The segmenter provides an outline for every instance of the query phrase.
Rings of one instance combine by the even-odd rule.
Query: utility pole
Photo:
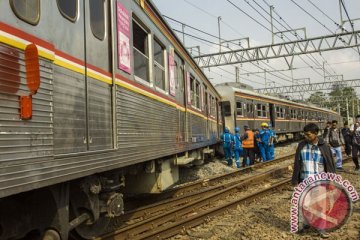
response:
[[[184,33],[185,29],[185,24],[182,24],[182,33],[183,37],[182,35],[183,39],[183,44],[185,47],[185,31]]]
[[[221,16],[219,16],[218,19],[218,26],[219,40],[219,52],[221,52],[221,37],[220,26]]]
[[[344,28],[343,27],[343,20],[342,11],[342,7],[341,0],[339,0],[340,15],[340,23],[341,31],[342,33]]]
[[[240,76],[239,67],[237,66],[235,66],[235,73],[236,79],[236,83],[240,83]]]
[[[359,99],[357,99],[357,115],[360,114],[360,108],[359,103]]]
[[[338,114],[341,115],[340,105],[339,101],[337,105]]]
[[[270,18],[271,28],[272,40],[272,44],[274,44],[274,38],[273,23],[273,17],[272,13],[274,8],[272,4],[270,7]]]

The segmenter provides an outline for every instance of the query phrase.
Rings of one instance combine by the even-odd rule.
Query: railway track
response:
[[[290,183],[290,174],[289,163],[285,160],[293,159],[293,155],[289,155],[273,161],[262,163],[229,173],[217,176],[212,178],[194,182],[165,192],[160,198],[164,200],[136,209],[129,211],[119,220],[117,230],[98,239],[98,240],[109,239],[117,240],[120,239],[162,239],[170,237],[183,232],[192,227],[208,222],[212,217],[223,213],[235,208],[239,205],[245,204],[258,198],[266,196],[275,191],[280,191],[291,188]],[[239,177],[251,172],[255,173],[252,175],[248,175],[244,178]],[[274,168],[267,168],[273,165],[278,165]],[[350,159],[344,159],[345,162]]]
[[[194,182],[165,192],[159,198],[163,200],[128,212],[117,221],[115,223],[117,230],[98,239],[138,239],[165,238],[181,232],[185,228],[195,226],[204,222],[212,216],[217,215],[231,208],[261,196],[276,189],[285,187],[289,182],[289,178],[283,178],[289,173],[288,165],[284,164],[268,170],[268,166],[277,165],[289,159],[293,159],[293,155],[290,155],[271,161],[258,164],[229,173],[217,176],[212,178]],[[249,175],[244,178],[244,173],[249,173],[256,172],[251,176]],[[260,169],[267,169],[261,172]]]

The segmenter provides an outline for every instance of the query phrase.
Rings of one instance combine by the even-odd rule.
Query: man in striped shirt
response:
[[[295,154],[294,169],[293,173],[292,180],[293,185],[297,185],[307,178],[316,174],[323,172],[330,172],[335,173],[335,164],[333,159],[331,150],[329,146],[322,137],[318,137],[319,129],[317,125],[313,123],[309,123],[303,128],[304,132],[305,140],[299,143]],[[319,230],[320,236],[323,238],[328,238],[330,235],[323,230]],[[303,228],[307,228],[308,226],[305,221],[303,224]]]
[[[313,123],[305,125],[304,130],[305,140],[299,143],[296,152],[294,166],[294,170],[292,180],[292,182],[295,186],[308,177],[322,172],[335,172],[335,166],[331,150],[329,146],[322,137],[318,137],[319,129],[317,125]]]

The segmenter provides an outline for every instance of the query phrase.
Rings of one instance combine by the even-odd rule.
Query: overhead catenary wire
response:
[[[206,43],[215,44],[213,45],[218,45],[218,43],[213,42],[196,36],[186,33],[183,33],[186,35],[198,40],[200,40]],[[224,69],[219,66],[217,66],[217,68],[225,72],[232,74],[234,77],[235,75],[235,74],[228,71]],[[181,33],[183,32],[176,29],[173,29],[173,31]],[[251,80],[243,78],[243,79],[248,81],[250,82],[254,82]],[[259,82],[258,82],[256,83],[263,84]],[[198,53],[201,54],[201,53],[202,52]],[[272,81],[274,80],[269,80]],[[232,78],[231,80],[233,80]]]
[[[201,8],[200,8],[194,4],[189,2],[186,0],[183,1],[185,2],[197,9],[201,11],[214,18],[218,18],[216,16],[212,14],[207,11],[206,11]],[[288,78],[292,80],[286,80],[290,82],[293,80],[290,78],[290,77],[280,72],[280,75],[282,75],[286,78]],[[274,68],[265,63],[264,63],[266,66],[272,69],[274,69]],[[251,18],[251,16],[246,13],[245,11],[244,13]],[[252,64],[255,66],[261,68],[260,66],[256,66],[253,62]],[[277,77],[281,79],[280,77],[276,76]],[[239,9],[240,11],[242,10],[240,9]],[[223,23],[225,23],[224,20]],[[252,19],[254,20],[253,17]],[[228,25],[227,23],[226,25]],[[233,29],[232,27],[231,29]],[[232,50],[231,48],[230,50]]]
[[[181,33],[185,35],[202,41],[208,43],[216,45],[219,45],[219,43],[213,42],[208,40],[191,34],[185,33],[179,30],[175,29],[172,29],[176,32]],[[290,82],[292,82],[292,79],[290,79],[290,77],[280,72],[279,74],[285,76],[283,77],[277,76],[276,74],[270,73],[269,74],[277,78]],[[212,34],[207,33],[199,29],[186,24],[189,28],[199,31],[209,36],[216,38],[218,38],[218,37]],[[179,24],[185,24],[181,22],[172,18],[165,16],[165,17],[178,23]],[[261,68],[261,67],[252,62],[253,65],[259,68]],[[269,68],[274,69],[274,68],[265,63],[263,63],[269,67]],[[229,48],[230,50],[234,50],[228,47],[226,48]],[[233,44],[238,46],[237,44],[233,43]],[[269,78],[269,81],[273,81],[275,80],[270,80]],[[289,80],[285,78],[289,78],[290,80]]]
[[[304,39],[302,38],[291,31],[292,27],[280,16],[281,15],[274,10],[276,9],[273,9],[273,11],[287,26],[287,27],[285,26],[275,18],[274,19],[277,23],[281,25],[284,29],[288,31],[298,39],[302,39],[300,40]],[[324,68],[315,57],[311,54],[309,55],[311,56],[306,55],[306,57],[308,57],[310,61],[314,62],[313,63],[321,68],[323,68],[325,72],[329,75],[331,75],[331,73]],[[270,16],[270,13],[266,10],[259,4],[254,0],[252,1],[257,4],[260,8]],[[268,6],[271,7],[271,5],[265,0],[262,1]],[[305,62],[301,56],[299,56],[302,61],[304,61],[305,64],[310,65],[309,63]],[[332,71],[336,74],[335,70],[333,69],[329,66]],[[321,55],[320,55],[324,61],[325,62],[326,62],[323,56]],[[319,75],[321,75],[314,69],[313,70]],[[280,31],[279,29],[275,27],[278,31]],[[290,40],[289,37],[288,39]]]
[[[230,3],[237,9],[246,15],[269,31],[271,34],[272,32],[273,31],[266,27],[262,24],[257,21],[247,13],[238,6],[230,1],[231,0],[226,0]],[[315,59],[315,61],[311,59],[309,59],[317,65],[321,67],[322,67],[320,63]],[[312,68],[314,72],[318,74],[319,76],[323,76],[324,75],[320,73],[314,68]],[[307,63],[300,55],[300,59],[306,64],[309,65],[311,64]],[[280,31],[276,26],[275,28],[279,31]],[[250,5],[246,0],[243,1],[247,2]],[[326,71],[326,69],[323,70]],[[258,10],[257,12],[259,13]],[[289,37],[288,39],[290,40]],[[310,58],[309,55],[308,57]],[[269,20],[268,22],[270,22]]]

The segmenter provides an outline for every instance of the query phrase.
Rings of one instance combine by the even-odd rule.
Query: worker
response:
[[[240,131],[239,127],[236,127],[235,130],[235,135],[234,133],[233,137],[235,160],[237,168],[240,168],[240,156],[242,156],[242,151],[243,151],[241,139],[240,135]]]
[[[264,162],[270,160],[270,151],[269,153],[270,140],[271,136],[270,135],[270,131],[266,128],[268,128],[268,124],[265,122],[264,121],[261,125],[261,129],[262,128],[259,133],[260,138],[259,143],[259,147],[261,156]]]
[[[231,151],[233,140],[232,142],[233,138],[232,135],[227,127],[226,126],[224,132],[221,136],[221,140],[223,141],[223,148],[226,162],[227,161],[228,166],[232,166],[232,155]]]

